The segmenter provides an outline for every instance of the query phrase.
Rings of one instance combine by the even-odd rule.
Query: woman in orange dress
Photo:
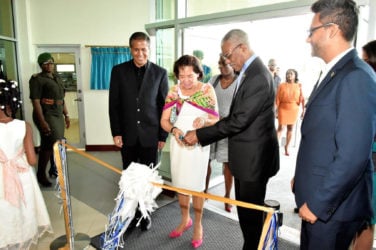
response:
[[[302,111],[301,118],[304,114],[304,99],[301,88],[301,84],[298,81],[298,72],[294,69],[288,69],[286,73],[286,82],[279,85],[276,96],[276,107],[278,118],[278,123],[277,135],[279,140],[284,126],[287,126],[286,138],[285,151],[285,155],[288,156],[289,154],[288,149],[291,139],[292,135],[293,127],[297,120],[299,110],[299,106],[302,105]]]

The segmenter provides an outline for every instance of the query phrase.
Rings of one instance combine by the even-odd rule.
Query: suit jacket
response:
[[[124,63],[114,66],[111,73],[111,79],[109,93],[109,113],[112,136],[122,135],[124,145],[128,146],[132,146],[136,144],[138,137],[142,146],[147,147],[156,147],[159,141],[165,141],[168,135],[160,126],[160,120],[164,103],[168,90],[168,84],[167,71],[155,64],[148,61],[143,80],[139,90],[135,73],[133,61],[131,60]]]
[[[310,210],[320,219],[324,221],[331,219],[339,221],[348,221],[370,217],[372,213],[371,205],[372,189],[372,176],[373,168],[371,154],[372,144],[376,129],[376,76],[372,69],[362,60],[357,55],[355,50],[351,50],[333,66],[316,90],[311,95],[308,101],[304,119],[301,128],[301,141],[297,159],[295,175],[295,197],[298,208],[306,202]]]
[[[237,91],[232,102],[229,115],[216,123],[215,125],[197,130],[197,137],[202,145],[207,145],[221,139],[228,137],[229,141],[229,167],[234,177],[244,181],[263,181],[276,174],[279,169],[279,149],[274,122],[274,97],[273,80],[270,73],[259,58],[256,58],[248,67],[244,73]]]

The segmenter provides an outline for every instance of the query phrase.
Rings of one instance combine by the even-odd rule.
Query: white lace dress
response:
[[[34,168],[28,165],[23,147],[23,142],[26,132],[26,125],[24,121],[16,119],[8,123],[0,123],[0,249],[29,249],[32,244],[37,242],[38,238],[46,231],[53,233],[47,209],[35,175]]]

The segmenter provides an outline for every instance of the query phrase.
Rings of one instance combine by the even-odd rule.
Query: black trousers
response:
[[[240,226],[243,234],[244,240],[243,250],[253,250],[257,249],[262,231],[263,223],[263,212],[258,210],[250,209],[241,207],[237,207],[238,214]],[[235,195],[237,200],[251,203],[259,205],[264,205],[265,196],[268,179],[256,182],[252,182],[242,181],[236,178],[235,179]]]
[[[144,147],[139,143],[141,142],[137,141],[136,145],[131,146],[127,146],[123,145],[122,149],[121,147],[121,152],[123,164],[123,168],[125,171],[131,162],[135,162],[141,164],[150,165],[152,162],[154,166],[157,164],[157,160],[158,146],[154,147]]]

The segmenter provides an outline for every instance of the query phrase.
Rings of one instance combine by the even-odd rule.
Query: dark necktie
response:
[[[321,79],[322,73],[322,72],[321,70],[317,81],[315,85],[314,86],[313,90],[312,90],[311,94],[317,89]]]
[[[309,95],[308,102],[309,102],[312,96],[318,87],[319,84],[321,79],[322,73],[322,72],[321,70],[317,81],[314,86],[312,91],[311,92],[310,97]]]

